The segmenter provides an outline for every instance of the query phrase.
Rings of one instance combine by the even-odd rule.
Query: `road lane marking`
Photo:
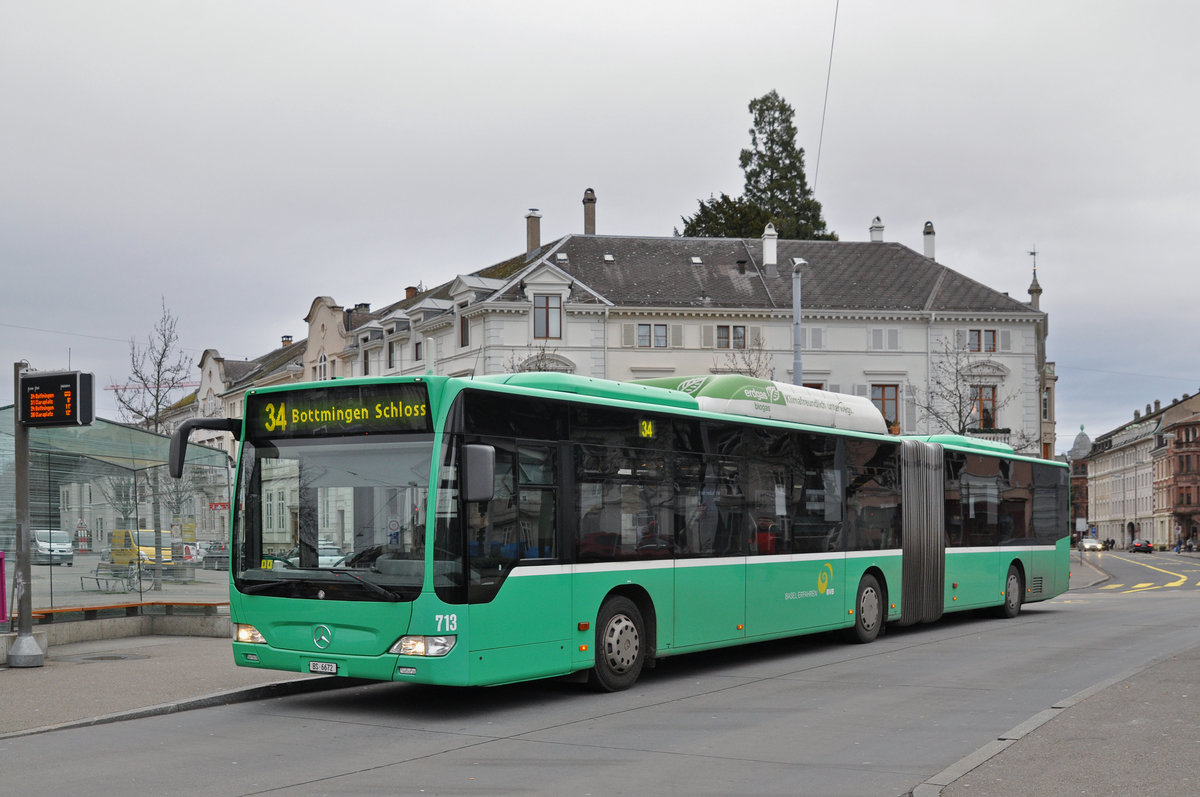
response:
[[[1173,587],[1181,586],[1186,583],[1187,579],[1186,575],[1176,572],[1169,571],[1144,562],[1120,556],[1115,556],[1115,558],[1131,563],[1136,564],[1166,575],[1174,577],[1176,580],[1162,586]],[[1148,585],[1138,585],[1135,589],[1140,587]]]

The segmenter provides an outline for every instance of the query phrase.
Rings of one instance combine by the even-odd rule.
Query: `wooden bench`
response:
[[[215,616],[221,606],[229,606],[228,602],[148,601],[147,602],[119,603],[91,606],[61,607],[34,610],[31,618],[41,625],[65,620],[67,615],[82,614],[84,620],[98,619],[101,612],[123,612],[126,617],[135,617],[144,614],[143,608],[162,607],[165,615],[174,615],[176,609],[202,609],[200,613],[206,616]]]

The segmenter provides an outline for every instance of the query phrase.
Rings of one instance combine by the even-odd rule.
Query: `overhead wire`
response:
[[[820,128],[819,134],[818,149],[814,170],[812,185],[812,189],[815,193],[819,173],[819,169],[823,144],[823,134],[826,116],[832,68],[832,63],[836,38],[836,29],[840,0],[835,3],[835,11],[827,70],[827,76]]]

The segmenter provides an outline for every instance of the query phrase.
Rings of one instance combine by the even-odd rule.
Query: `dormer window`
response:
[[[554,294],[535,294],[533,311],[534,319],[534,339],[562,339],[562,299],[560,295]]]

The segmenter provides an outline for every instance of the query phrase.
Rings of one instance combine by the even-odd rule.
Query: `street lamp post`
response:
[[[805,260],[798,258],[793,258],[793,264],[792,285],[793,289],[793,384],[799,386],[803,385],[801,309],[802,305],[801,296],[801,267],[808,264]]]

